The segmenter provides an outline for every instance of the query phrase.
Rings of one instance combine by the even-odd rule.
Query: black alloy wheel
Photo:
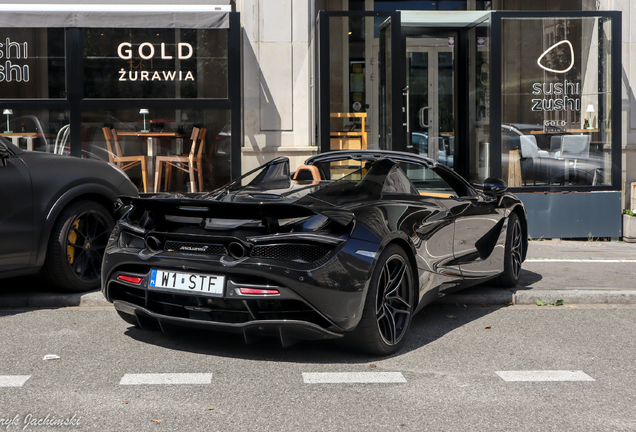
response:
[[[515,280],[518,281],[520,276],[522,263],[522,251],[523,247],[522,236],[522,232],[521,225],[518,218],[516,214],[515,215],[512,228],[512,233],[510,257],[511,261],[512,273]]]
[[[504,271],[495,279],[495,283],[499,286],[509,288],[515,287],[518,283],[521,274],[521,270],[523,259],[523,232],[519,218],[516,213],[511,213],[508,219],[508,227],[506,237],[506,243],[504,261]]]
[[[349,346],[374,355],[386,355],[396,352],[401,348],[409,329],[414,309],[415,299],[412,269],[408,257],[403,249],[396,245],[390,245],[383,252],[378,260],[370,283],[362,318],[354,331],[346,334],[344,342]]]
[[[412,308],[410,302],[411,292],[405,274],[408,268],[405,259],[397,253],[388,258],[383,267],[381,272],[376,300],[376,311],[377,323],[381,337],[386,344],[393,345],[399,343],[404,336],[411,318]]]
[[[59,288],[67,291],[80,292],[96,289],[100,286],[101,267],[105,249],[114,224],[113,218],[101,204],[91,201],[80,201],[71,205],[63,211],[55,224],[50,240],[44,270],[46,277]]]

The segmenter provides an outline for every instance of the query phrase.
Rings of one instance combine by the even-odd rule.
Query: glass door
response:
[[[456,128],[455,64],[454,37],[408,37],[406,49],[406,78],[407,90],[405,94],[407,107],[406,112],[406,131],[408,151],[435,159],[453,168],[454,164]]]
[[[392,82],[392,74],[394,71],[392,67],[391,56],[392,52],[391,48],[392,32],[391,34],[392,23],[389,17],[380,27],[379,65],[380,71],[379,96],[379,103],[380,107],[379,116],[379,148],[383,150],[388,150],[392,149],[393,133],[392,122],[393,118],[392,101],[392,95],[393,91]]]
[[[402,133],[402,118],[392,113],[392,107],[400,106],[400,93],[403,65],[403,56],[395,53],[403,52],[398,12],[321,11],[319,15],[318,114],[318,138],[322,152],[337,150],[392,149],[395,142],[404,144]]]

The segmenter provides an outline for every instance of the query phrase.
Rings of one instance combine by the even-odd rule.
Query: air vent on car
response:
[[[265,245],[255,246],[252,250],[250,256],[254,258],[262,258],[305,263],[315,262],[323,258],[330,252],[330,248],[321,246],[301,244],[282,244],[278,245]]]
[[[126,232],[121,233],[120,241],[119,245],[121,248],[136,249],[142,250],[141,249],[145,248],[145,242],[143,238],[131,234]]]

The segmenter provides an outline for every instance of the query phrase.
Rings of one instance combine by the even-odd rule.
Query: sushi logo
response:
[[[558,73],[565,73],[572,69],[574,65],[574,51],[571,42],[567,40],[563,40],[553,45],[546,50],[537,60],[538,66],[545,70],[549,72]],[[546,56],[550,66],[553,66],[553,63],[557,63],[561,60],[562,54],[560,50],[556,50],[557,47],[564,44],[569,47],[570,55],[570,65],[563,69],[553,69],[549,67],[542,64],[541,62]]]

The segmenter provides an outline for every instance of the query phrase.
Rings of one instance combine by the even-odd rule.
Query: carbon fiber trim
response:
[[[119,246],[123,248],[134,249],[140,250],[145,248],[145,242],[143,238],[123,231],[120,238],[120,242]]]

